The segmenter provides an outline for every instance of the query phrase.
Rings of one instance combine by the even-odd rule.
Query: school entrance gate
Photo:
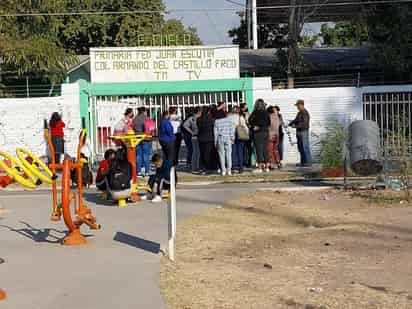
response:
[[[243,79],[223,80],[193,81],[161,82],[146,83],[88,84],[88,112],[90,140],[94,161],[102,158],[105,150],[114,146],[109,138],[113,132],[113,128],[122,117],[126,108],[131,107],[136,114],[139,107],[146,107],[152,118],[159,124],[162,112],[172,107],[176,107],[180,116],[185,119],[194,107],[206,106],[220,102],[225,102],[229,108],[236,106],[243,102],[247,103],[249,108],[253,106],[253,98],[252,79],[242,78]]]

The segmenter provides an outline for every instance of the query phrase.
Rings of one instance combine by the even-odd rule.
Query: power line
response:
[[[412,0],[377,0],[375,1],[366,1],[358,2],[360,1],[354,2],[355,1],[340,2],[317,4],[311,4],[289,5],[283,5],[271,6],[257,7],[257,10],[278,9],[301,8],[328,7],[345,6],[372,5],[389,4],[393,4],[412,3]]]
[[[223,0],[229,3],[234,4],[240,6],[244,8],[246,7],[246,5],[232,0]]]
[[[14,13],[0,14],[0,17],[20,17],[43,16],[71,16],[94,15],[120,15],[143,14],[161,14],[175,12],[184,12],[188,13],[209,12],[234,13],[238,10],[234,8],[206,8],[202,9],[184,8],[178,8],[174,9],[169,9],[165,11],[161,10],[142,10],[120,11],[92,11],[70,12],[57,12],[41,13],[37,12],[23,13]],[[318,4],[284,5],[257,7],[257,10],[268,10],[297,8],[301,7],[305,8],[326,7],[348,6],[371,5],[394,4],[412,3],[412,0],[378,0],[374,1],[355,2],[353,1],[330,3]],[[235,2],[231,0],[224,0],[233,3]],[[239,5],[241,3],[235,3]]]

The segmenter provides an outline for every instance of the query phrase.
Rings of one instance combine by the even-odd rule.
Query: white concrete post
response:
[[[253,48],[254,50],[258,49],[258,32],[257,25],[258,27],[257,16],[257,7],[256,0],[252,0],[252,23],[253,41]]]
[[[175,245],[176,223],[176,184],[175,171],[175,167],[172,167],[170,173],[170,196],[168,202],[168,255],[170,260],[175,261]]]

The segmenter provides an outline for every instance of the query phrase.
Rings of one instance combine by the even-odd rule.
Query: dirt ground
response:
[[[171,263],[164,257],[161,268],[161,290],[169,308],[237,308],[254,308],[258,309],[275,308],[335,309],[386,308],[406,309],[412,307],[412,204],[402,200],[402,194],[363,192],[356,193],[335,191],[290,193],[261,191],[229,202],[223,207],[215,207],[178,225],[176,263]]]

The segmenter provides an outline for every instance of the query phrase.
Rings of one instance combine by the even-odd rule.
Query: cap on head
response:
[[[299,101],[298,99],[295,105],[296,106],[301,106],[299,105],[304,106],[304,100],[299,99]]]

